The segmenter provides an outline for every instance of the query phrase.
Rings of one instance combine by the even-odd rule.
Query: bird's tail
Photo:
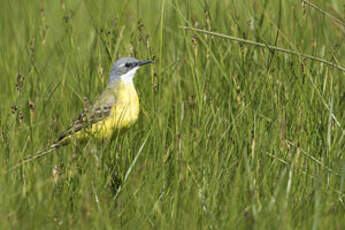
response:
[[[18,163],[11,168],[9,169],[11,170],[15,169],[23,165],[32,161],[40,158],[50,153],[55,150],[62,145],[60,144],[62,143],[55,143],[50,146],[46,148],[42,149],[38,151],[33,155],[30,156],[26,158],[22,161]]]

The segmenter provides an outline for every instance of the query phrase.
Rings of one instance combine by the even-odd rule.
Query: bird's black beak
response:
[[[144,61],[140,61],[136,64],[139,66],[141,66],[154,62],[151,60],[146,60]]]

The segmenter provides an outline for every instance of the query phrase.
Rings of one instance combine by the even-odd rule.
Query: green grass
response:
[[[3,1],[0,5],[0,100],[0,229],[264,229],[345,229],[345,112],[345,73],[320,63],[281,53],[184,30],[179,26],[187,25],[278,46],[330,60],[345,66],[345,28],[309,6],[303,8],[299,0],[276,1],[226,0],[210,1],[159,0],[99,1],[84,0],[66,1]],[[70,144],[43,158],[8,172],[13,165],[51,143],[83,110],[86,101],[92,102],[105,86],[112,63],[118,58],[132,56],[140,59],[155,58],[154,64],[139,71],[135,80],[141,103],[141,111],[139,121],[126,132],[102,143],[92,138],[86,143]],[[314,0],[314,4],[340,18],[344,18],[345,5],[343,0],[324,1]],[[121,191],[116,196],[116,187],[121,184]]]

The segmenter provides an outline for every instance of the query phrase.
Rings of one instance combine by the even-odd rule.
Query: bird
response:
[[[21,162],[13,167],[14,168],[38,158],[39,158],[54,150],[62,145],[68,144],[71,138],[84,139],[92,136],[98,139],[102,139],[111,137],[115,130],[120,130],[129,127],[135,123],[138,118],[139,112],[139,100],[137,92],[133,82],[136,72],[141,67],[154,61],[150,60],[141,60],[131,57],[124,57],[115,61],[111,69],[107,86],[100,95],[89,108],[70,124],[66,131],[59,135],[55,142],[48,147],[39,151],[34,155],[25,159]]]

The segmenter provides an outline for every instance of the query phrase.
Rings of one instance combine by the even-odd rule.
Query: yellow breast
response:
[[[114,94],[116,99],[109,117],[108,117],[102,121],[93,124],[91,128],[86,132],[91,132],[95,137],[100,138],[105,138],[110,136],[113,134],[114,130],[119,129],[126,128],[132,125],[137,120],[139,113],[139,99],[135,88],[133,84],[123,83],[120,82],[114,90]]]

